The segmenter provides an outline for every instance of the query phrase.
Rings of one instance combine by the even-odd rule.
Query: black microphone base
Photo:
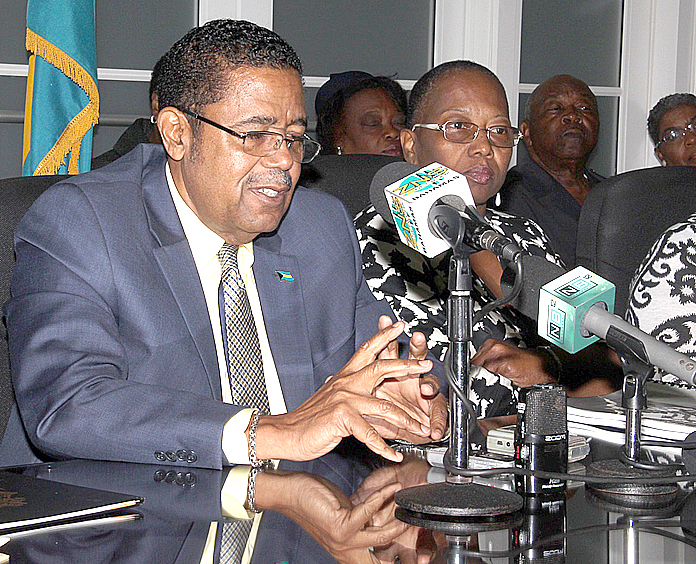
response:
[[[650,517],[656,519],[669,519],[680,515],[680,510],[687,494],[680,489],[673,502],[665,505],[656,506],[634,505],[630,505],[625,502],[626,496],[624,496],[618,504],[615,500],[610,500],[599,496],[590,489],[585,489],[585,498],[589,504],[604,511],[622,514],[628,517]]]
[[[521,526],[524,519],[523,513],[519,511],[507,514],[484,517],[456,518],[439,515],[432,515],[409,511],[401,507],[396,507],[395,516],[401,521],[413,526],[424,528],[444,533],[448,535],[466,536],[484,532],[488,532],[509,529]]]
[[[453,518],[470,518],[489,517],[513,513],[521,509],[523,505],[523,499],[516,493],[501,489],[474,483],[453,484],[445,482],[412,487],[400,491],[395,494],[395,502],[402,508],[412,513],[425,516]]]
[[[639,508],[653,508],[666,506],[674,502],[677,496],[678,488],[675,484],[641,484],[632,482],[635,478],[656,477],[671,477],[675,475],[673,470],[650,470],[634,468],[618,459],[610,459],[593,462],[587,469],[587,475],[598,477],[625,478],[626,483],[589,484],[586,485],[597,497],[620,506]]]

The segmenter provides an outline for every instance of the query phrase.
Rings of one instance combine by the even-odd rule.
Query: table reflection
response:
[[[411,456],[402,463],[384,465],[352,446],[307,463],[283,463],[278,470],[264,472],[257,477],[257,504],[264,512],[251,562],[256,563],[450,563],[555,563],[696,562],[696,498],[684,489],[673,506],[658,510],[639,510],[604,503],[581,488],[569,491],[560,499],[535,503],[528,499],[524,510],[497,523],[492,520],[466,520],[432,523],[410,519],[408,523],[398,519],[393,493],[403,488],[427,483],[438,477],[424,460]],[[39,478],[144,497],[139,520],[112,526],[88,527],[41,533],[14,539],[0,550],[10,555],[12,563],[107,563],[132,562],[193,564],[200,562],[211,522],[224,521],[220,498],[227,471],[81,460],[74,460],[15,469]]]

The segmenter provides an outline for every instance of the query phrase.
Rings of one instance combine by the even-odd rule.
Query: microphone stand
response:
[[[632,478],[646,476],[673,476],[674,472],[670,467],[658,468],[653,464],[645,464],[640,461],[642,411],[647,407],[646,383],[652,371],[644,345],[638,340],[619,329],[612,326],[607,333],[605,341],[619,356],[624,376],[622,391],[622,406],[625,410],[626,424],[622,459],[613,459],[593,462],[588,469],[591,475],[601,476],[626,477],[626,484],[586,484],[598,495],[616,503],[634,505],[638,503],[643,507],[657,507],[672,503],[676,497],[678,490],[677,485],[667,484],[658,484],[652,485],[631,483]]]
[[[471,477],[462,476],[458,471],[468,469],[469,442],[468,438],[469,416],[463,400],[450,389],[450,432],[449,447],[444,458],[444,466],[448,473],[445,483],[428,484],[405,489],[395,493],[395,501],[404,511],[399,512],[398,518],[410,524],[421,523],[424,514],[436,519],[445,520],[455,518],[489,518],[517,512],[523,505],[522,497],[514,492],[474,483]],[[472,277],[469,256],[472,251],[463,241],[463,233],[444,225],[444,229],[453,251],[449,266],[447,314],[449,348],[445,363],[454,384],[468,397],[469,393],[470,352],[469,348],[473,332]]]
[[[626,413],[626,422],[624,448],[624,453],[630,461],[640,462],[641,424],[642,412],[647,406],[647,395],[645,385],[651,371],[651,367],[631,351],[620,355],[624,372],[624,379],[622,389],[622,405]]]
[[[470,347],[473,331],[472,325],[473,309],[471,294],[473,284],[469,257],[459,253],[455,251],[450,259],[448,283],[449,295],[447,305],[447,331],[450,344],[445,367],[458,387],[466,396],[470,398]],[[444,465],[447,471],[447,482],[454,483],[472,482],[472,478],[466,478],[456,473],[458,469],[468,469],[469,447],[469,416],[463,401],[457,393],[450,393],[450,430],[449,447],[444,458]]]

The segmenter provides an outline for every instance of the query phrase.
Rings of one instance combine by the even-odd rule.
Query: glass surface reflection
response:
[[[412,456],[400,465],[383,465],[360,449],[350,447],[309,463],[282,463],[280,469],[257,476],[257,504],[264,509],[251,563],[431,563],[581,563],[648,562],[663,563],[696,561],[696,498],[684,489],[675,504],[663,510],[644,512],[603,504],[581,488],[569,491],[565,498],[536,507],[529,506],[503,523],[484,521],[421,527],[397,519],[394,492],[440,478],[425,460]],[[136,510],[143,518],[111,526],[83,527],[14,538],[0,550],[10,555],[11,563],[105,562],[200,563],[211,522],[224,521],[220,495],[228,471],[78,460],[15,469],[28,475],[60,482],[142,496],[146,501]]]

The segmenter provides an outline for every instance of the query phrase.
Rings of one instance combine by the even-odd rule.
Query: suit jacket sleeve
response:
[[[137,233],[130,225],[142,211],[121,202],[125,210],[120,218],[100,211],[78,185],[66,184],[49,191],[35,203],[18,227],[15,237],[17,261],[13,274],[12,297],[6,308],[15,397],[28,434],[35,447],[55,458],[74,457],[152,463],[175,463],[214,468],[222,467],[221,436],[224,423],[240,408],[215,400],[199,354],[167,286],[160,283],[147,236]],[[122,223],[120,239],[114,238],[111,223]]]

